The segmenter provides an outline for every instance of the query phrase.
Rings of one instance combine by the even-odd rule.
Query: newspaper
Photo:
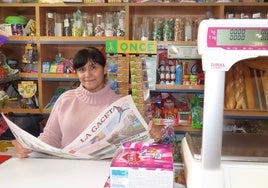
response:
[[[2,115],[18,142],[24,147],[32,150],[33,151],[50,155],[63,158],[92,159],[107,159],[112,158],[116,150],[122,143],[129,142],[138,142],[151,143],[154,141],[150,138],[148,126],[136,107],[132,99],[131,95],[128,95],[119,99],[105,109],[79,136],[68,145],[62,149],[56,148],[45,143],[39,139],[25,131],[11,121],[2,113]]]

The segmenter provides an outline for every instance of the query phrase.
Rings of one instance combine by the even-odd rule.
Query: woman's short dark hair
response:
[[[76,70],[81,67],[82,67],[90,61],[97,63],[104,67],[105,67],[106,61],[104,54],[97,48],[95,47],[88,47],[83,49],[82,49],[77,52],[73,60],[73,66],[75,70]]]

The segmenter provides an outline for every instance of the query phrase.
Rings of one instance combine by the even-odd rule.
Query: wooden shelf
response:
[[[62,79],[60,78],[64,79],[66,78],[67,79],[78,79],[77,75],[75,74],[43,74],[45,73],[41,74],[41,78],[43,79],[48,78],[56,78],[54,79],[59,78]]]
[[[161,92],[159,91],[175,92],[182,92],[199,93],[203,93],[204,89],[204,85],[174,85],[158,84],[156,85],[156,89],[155,91]]]
[[[3,108],[0,110],[4,113],[8,113],[11,112],[20,114],[21,112],[21,114],[25,113],[38,114],[42,113],[40,109],[34,109],[26,108],[28,109],[18,108],[13,108],[7,107],[9,108]]]
[[[224,116],[227,118],[235,118],[252,119],[268,119],[268,110],[224,110]]]
[[[26,79],[24,78],[33,79],[38,79],[38,73],[20,73],[20,77]]]
[[[38,97],[40,104],[39,109],[19,109],[7,108],[1,109],[5,112],[11,111],[17,113],[23,113],[27,112],[34,113],[50,113],[50,110],[44,109],[44,107],[53,95],[53,93],[57,87],[67,85],[69,82],[78,81],[76,74],[45,74],[41,73],[42,67],[42,62],[54,60],[56,54],[61,53],[71,58],[79,48],[91,45],[104,45],[106,40],[132,40],[135,26],[133,19],[136,17],[160,17],[164,18],[169,17],[191,16],[204,17],[206,16],[207,11],[211,11],[214,18],[225,18],[225,14],[230,13],[240,13],[251,14],[259,12],[263,15],[267,16],[268,3],[183,3],[179,2],[173,3],[159,3],[152,2],[148,3],[54,3],[50,4],[34,3],[0,3],[0,8],[1,16],[4,17],[11,15],[21,15],[27,18],[36,20],[36,36],[11,36],[8,42],[1,47],[8,53],[8,58],[15,58],[19,60],[25,52],[25,44],[32,41],[36,43],[39,58],[38,65],[38,73],[20,73],[21,80],[33,80],[38,82]],[[103,13],[109,11],[113,12],[124,9],[126,13],[126,19],[125,24],[126,26],[125,37],[56,37],[45,36],[45,14],[48,12],[54,12],[62,14],[68,13],[72,13],[79,8],[82,12],[95,13]],[[175,92],[200,93],[204,93],[204,85],[199,85],[195,86],[189,85],[163,85],[157,84],[155,92]],[[268,110],[239,110],[225,110],[225,117],[233,117],[235,116],[244,118],[251,117],[259,118],[268,117]],[[159,45],[177,44],[188,45],[197,45],[197,41],[158,41]],[[175,129],[182,130],[196,131],[190,127],[180,126]],[[20,65],[23,65],[20,61]]]
[[[193,128],[189,125],[190,126],[179,126],[181,125],[174,127],[174,131],[181,132],[188,132],[192,131],[190,132],[195,131],[202,131],[202,129],[198,128]]]
[[[50,37],[46,36],[42,36],[41,38],[40,36],[40,43],[43,44],[50,44],[48,45],[55,44],[105,44],[105,41],[108,40],[123,40],[126,38],[122,37],[104,37],[74,37],[70,36],[54,37],[55,36]]]

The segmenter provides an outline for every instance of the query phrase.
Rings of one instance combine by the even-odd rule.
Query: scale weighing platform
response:
[[[205,75],[204,102],[203,115],[203,128],[202,133],[187,133],[182,142],[182,152],[186,178],[187,188],[268,188],[268,135],[244,134],[227,133],[223,132],[224,100],[225,74],[231,67],[235,63],[243,59],[256,58],[262,56],[268,56],[268,19],[233,19],[227,20],[220,19],[216,20],[205,20],[200,23],[198,34],[198,52],[202,58],[202,64]]]

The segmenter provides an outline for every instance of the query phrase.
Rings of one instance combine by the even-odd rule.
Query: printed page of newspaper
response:
[[[84,153],[99,159],[111,158],[116,150],[122,143],[129,142],[135,142],[140,141],[150,143],[154,142],[150,137],[149,133],[148,126],[136,107],[132,98],[130,94],[127,96],[123,97],[112,104],[101,113],[92,123],[88,128],[84,131],[70,144],[63,149],[67,153],[73,154]]]
[[[123,143],[128,142],[135,142],[140,141],[148,143],[152,143],[154,141],[150,138],[147,124],[136,107],[132,99],[131,94],[127,96],[123,97],[116,101],[108,107],[89,125],[87,129],[80,134],[74,141],[63,149],[56,148],[49,145],[27,132],[22,129],[11,121],[2,113],[2,115],[18,142],[24,147],[40,153],[52,155],[59,157],[66,158],[89,159],[105,159],[112,158],[116,149]],[[35,154],[32,156],[39,156]]]
[[[25,131],[11,121],[2,113],[1,113],[3,117],[8,125],[14,136],[17,140],[23,147],[34,151],[51,155],[63,158],[75,158],[88,159],[92,158],[91,156],[87,155],[74,155],[66,153],[61,149],[53,147],[52,146],[47,144],[29,133]]]

